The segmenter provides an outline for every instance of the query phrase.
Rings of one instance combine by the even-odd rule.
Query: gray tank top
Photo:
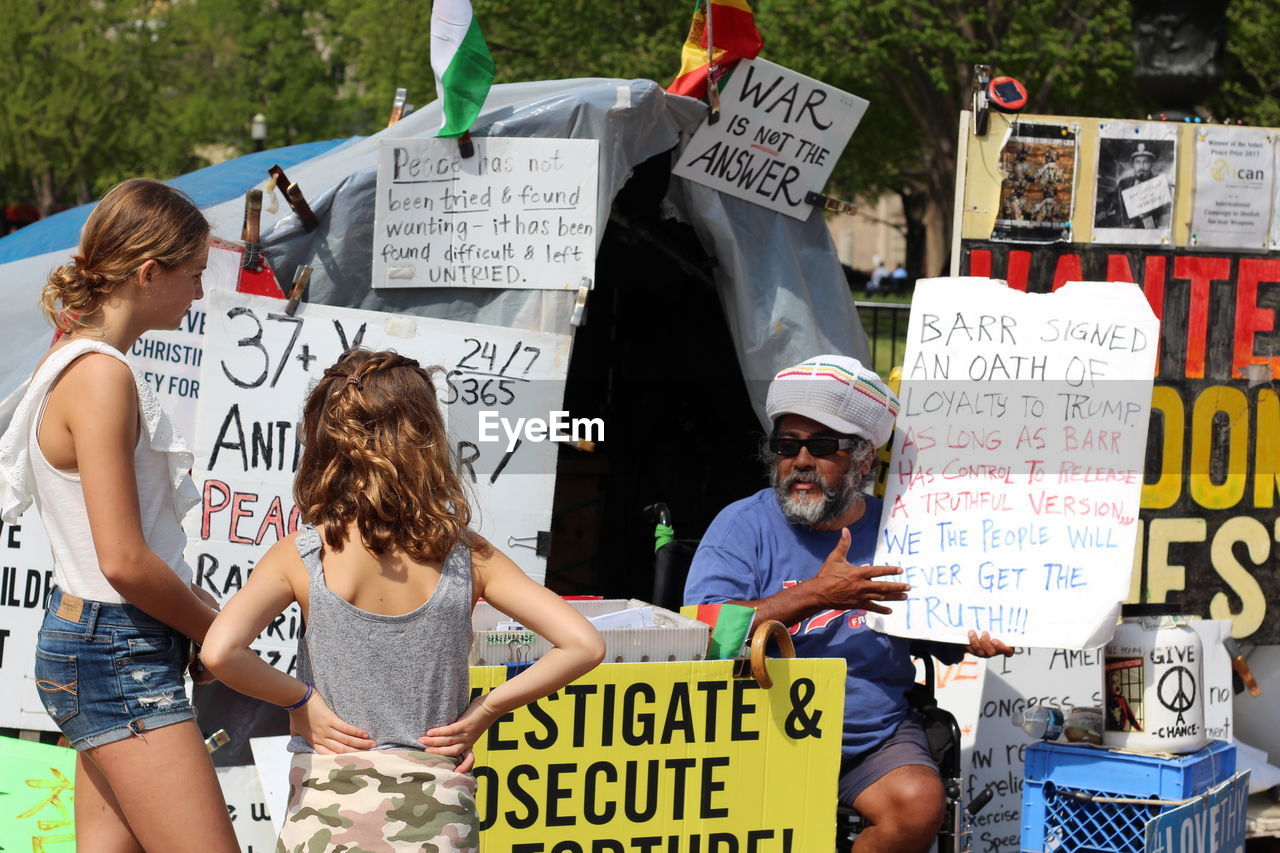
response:
[[[309,615],[298,646],[298,678],[313,684],[340,718],[368,732],[379,749],[424,749],[417,741],[429,728],[454,722],[469,704],[469,654],[471,643],[472,574],[470,550],[460,543],[445,558],[438,586],[427,601],[410,613],[393,616],[375,614],[358,608],[327,588],[321,563],[322,538],[313,526],[303,525],[295,543],[310,576]],[[288,746],[289,752],[312,752],[303,738],[294,735]]]

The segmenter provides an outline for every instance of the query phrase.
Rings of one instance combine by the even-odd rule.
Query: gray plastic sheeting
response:
[[[830,237],[819,212],[802,222],[673,176],[668,202],[680,217],[692,225],[708,253],[718,258],[715,280],[747,386],[763,425],[766,382],[780,369],[821,353],[842,353],[867,361],[868,346]],[[321,226],[307,234],[294,216],[283,217],[262,239],[272,267],[283,274],[305,263],[315,269],[306,299],[324,304],[569,334],[575,291],[445,288],[371,289],[376,149],[381,140],[434,136],[441,120],[437,101],[342,152],[360,167],[321,187],[312,173],[303,184]],[[667,93],[648,80],[580,79],[494,86],[472,131],[473,136],[598,139],[600,146],[597,247],[607,224],[613,200],[637,165],[686,141],[706,114],[704,103]]]

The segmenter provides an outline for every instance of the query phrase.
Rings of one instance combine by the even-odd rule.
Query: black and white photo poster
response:
[[[1267,129],[1236,127],[1207,126],[1197,129],[1195,149],[1196,177],[1191,225],[1190,245],[1195,247],[1267,250],[1273,190],[1273,133]]]
[[[1107,122],[1099,125],[1099,130],[1092,242],[1139,245],[1167,245],[1171,242],[1173,205],[1177,163],[1176,140],[1179,125],[1159,122]]]

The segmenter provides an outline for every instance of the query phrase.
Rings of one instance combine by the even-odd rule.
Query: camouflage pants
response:
[[[378,750],[335,755],[295,754],[291,762],[289,806],[275,853],[397,853],[404,850],[449,853],[478,850],[478,823],[474,799],[477,783],[472,775],[456,773],[453,760],[424,752],[404,750]]]

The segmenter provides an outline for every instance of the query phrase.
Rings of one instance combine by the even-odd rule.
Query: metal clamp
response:
[[[521,547],[534,550],[537,557],[544,558],[548,557],[551,541],[551,531],[538,531],[536,535],[520,537],[509,535],[507,541],[507,548]],[[536,544],[526,544],[531,541]]]
[[[285,314],[291,317],[295,315],[302,296],[306,289],[313,271],[312,267],[304,264],[299,266],[295,271],[294,279],[290,290],[285,308]]]
[[[277,186],[282,190],[286,201],[302,223],[305,231],[309,232],[318,227],[318,220],[303,196],[300,187],[295,183],[290,182],[281,167],[277,164],[272,166],[268,171],[275,179]]]
[[[826,210],[844,214],[853,215],[857,213],[860,208],[857,204],[833,198],[814,191],[808,191],[805,196],[804,201],[809,204]]]

